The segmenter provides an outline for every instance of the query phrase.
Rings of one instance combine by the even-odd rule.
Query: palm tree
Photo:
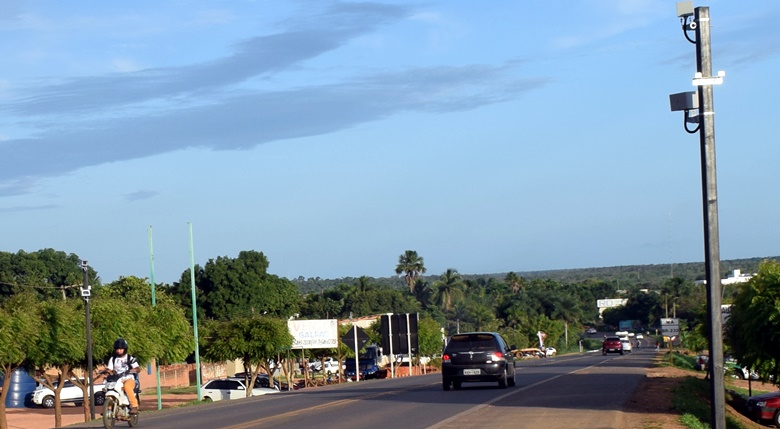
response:
[[[367,276],[361,276],[356,280],[355,286],[356,292],[360,293],[364,293],[370,290],[374,290],[374,285],[371,284],[371,278]]]
[[[433,284],[434,291],[433,296],[434,302],[438,303],[446,311],[451,310],[453,301],[462,298],[464,293],[465,284],[457,270],[450,268],[445,271]]]
[[[505,275],[504,281],[507,285],[511,287],[512,291],[515,293],[525,288],[525,279],[524,279],[513,272],[510,272]]]
[[[399,256],[399,260],[395,272],[399,275],[405,272],[405,280],[409,288],[411,293],[414,293],[414,287],[419,276],[425,273],[426,269],[423,261],[423,257],[419,256],[416,251],[410,250],[406,250],[405,253]]]

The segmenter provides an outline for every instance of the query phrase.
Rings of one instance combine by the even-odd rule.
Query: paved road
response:
[[[215,403],[141,414],[139,426],[145,429],[180,428],[210,428],[237,429],[260,428],[305,428],[374,429],[389,428],[398,429],[485,428],[624,428],[623,406],[636,389],[655,355],[654,349],[640,349],[631,354],[605,356],[597,353],[520,361],[516,388],[498,389],[494,383],[466,383],[461,390],[444,392],[441,387],[440,374],[344,384],[261,397]],[[99,421],[70,427],[75,428],[100,428]],[[123,422],[116,427],[125,427]]]

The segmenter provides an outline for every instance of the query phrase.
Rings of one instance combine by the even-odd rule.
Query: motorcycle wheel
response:
[[[106,397],[103,406],[102,420],[103,418],[103,425],[105,429],[113,429],[115,424],[114,411],[115,413],[115,399],[111,397]]]
[[[133,414],[135,415],[130,415],[130,417],[128,421],[128,423],[130,427],[134,427],[138,424],[138,420],[139,414]],[[135,394],[137,402],[140,409],[140,398],[138,394],[138,393]]]

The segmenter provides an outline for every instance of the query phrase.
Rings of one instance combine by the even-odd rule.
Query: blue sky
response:
[[[149,277],[149,226],[153,231],[155,281],[172,283],[190,266],[188,222],[192,223],[195,263],[221,256],[236,257],[241,250],[263,251],[270,260],[269,272],[289,278],[391,276],[400,254],[411,248],[423,256],[430,275],[452,268],[470,274],[700,261],[704,260],[699,137],[684,132],[682,113],[669,111],[668,94],[694,90],[695,47],[684,39],[673,0],[586,0],[562,3],[503,1],[401,1],[362,3],[322,1],[194,1],[75,2],[5,0],[0,11],[0,250],[10,252],[55,248],[85,258],[106,283],[128,275]],[[780,203],[773,190],[778,182],[775,102],[779,91],[771,81],[780,60],[780,2],[712,0],[710,6],[714,69],[727,71],[724,84],[714,89],[721,257],[727,259],[778,255]]]

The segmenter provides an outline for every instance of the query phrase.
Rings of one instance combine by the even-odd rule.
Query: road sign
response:
[[[679,335],[679,319],[675,318],[661,318],[661,332],[663,336],[675,336]]]
[[[354,325],[340,340],[351,349],[355,350],[355,349],[359,350],[368,342],[369,338],[367,334],[360,328]],[[355,330],[357,330],[357,348],[355,342]]]

